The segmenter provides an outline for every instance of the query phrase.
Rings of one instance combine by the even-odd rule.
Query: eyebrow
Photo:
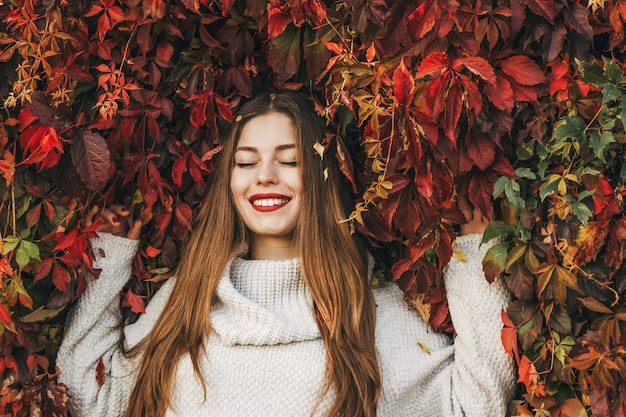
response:
[[[254,152],[258,152],[258,148],[257,147],[247,146],[238,146],[235,150],[235,152],[242,151]],[[275,151],[280,151],[292,149],[296,148],[296,144],[284,144],[276,146]]]

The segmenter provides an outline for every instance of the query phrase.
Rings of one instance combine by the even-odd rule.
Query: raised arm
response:
[[[457,238],[455,245],[456,256],[452,257],[446,271],[445,281],[450,312],[456,333],[454,341],[454,363],[452,371],[452,406],[455,416],[504,416],[507,403],[511,396],[514,386],[514,371],[513,362],[502,346],[501,337],[502,324],[501,311],[507,306],[509,298],[507,290],[499,279],[490,284],[485,278],[482,267],[482,260],[490,244],[480,245],[482,234],[472,234]]]
[[[133,362],[125,357],[119,349],[119,345],[122,328],[120,322],[120,292],[131,275],[133,258],[137,250],[138,241],[128,239],[108,234],[102,234],[97,238],[92,240],[95,256],[94,267],[103,270],[98,279],[94,279],[89,283],[86,291],[77,302],[70,313],[66,322],[64,337],[57,358],[57,364],[60,370],[59,381],[67,385],[70,395],[70,408],[74,417],[116,417],[122,415],[132,384]],[[101,360],[103,367],[103,380],[98,381],[97,370]]]
[[[102,271],[98,279],[91,279],[85,292],[73,307],[66,323],[64,337],[57,358],[57,364],[61,372],[59,378],[61,382],[67,385],[71,396],[70,407],[74,417],[88,416],[93,417],[103,416],[114,417],[122,415],[132,383],[133,361],[126,358],[118,348],[122,329],[120,322],[120,291],[131,276],[133,259],[138,249],[141,223],[129,221],[129,211],[122,206],[115,206],[110,209],[100,211],[97,206],[91,209],[86,218],[87,226],[96,221],[100,222],[98,229],[99,237],[91,240],[94,253],[94,267]],[[115,233],[131,237],[132,239],[111,234]],[[102,360],[101,372],[97,369]]]

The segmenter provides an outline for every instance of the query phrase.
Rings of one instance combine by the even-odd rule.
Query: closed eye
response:
[[[283,165],[292,167],[296,167],[298,166],[298,162],[296,161],[281,161],[280,164]]]
[[[256,163],[235,163],[235,167],[236,166],[239,168],[248,168],[256,165]]]

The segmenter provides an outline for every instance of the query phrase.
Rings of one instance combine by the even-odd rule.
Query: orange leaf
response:
[[[519,348],[517,340],[517,332],[518,328],[514,324],[507,314],[504,308],[501,312],[501,318],[504,325],[501,334],[501,339],[505,350],[509,355],[514,354],[516,361],[519,365],[520,360],[519,353]]]
[[[150,247],[146,248],[146,252],[147,256],[153,258],[160,254],[163,251],[152,246],[148,246]]]
[[[324,42],[325,46],[331,51],[336,53],[337,54],[341,54],[343,51],[343,47],[339,44],[332,42]]]
[[[133,293],[131,288],[124,296],[122,302],[122,306],[126,307],[130,307],[134,313],[145,313],[145,304],[143,300],[147,297],[139,295]]]
[[[12,323],[12,320],[9,312],[5,306],[4,304],[0,304],[0,322],[5,325],[5,326],[10,327]]]

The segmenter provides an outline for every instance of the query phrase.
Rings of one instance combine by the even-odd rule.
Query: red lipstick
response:
[[[281,194],[273,193],[263,193],[261,194],[255,194],[250,197],[249,201],[254,209],[260,212],[269,212],[277,210],[283,207],[290,201],[290,197]]]

